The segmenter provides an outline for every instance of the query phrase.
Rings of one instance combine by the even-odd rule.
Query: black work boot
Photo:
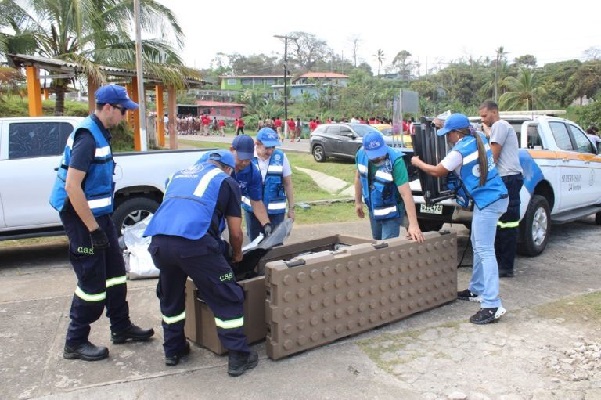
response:
[[[87,361],[96,361],[101,360],[107,358],[109,354],[109,350],[105,347],[101,346],[96,346],[89,341],[82,344],[75,346],[70,346],[65,343],[63,354],[63,359],[79,359]]]
[[[186,341],[184,348],[182,349],[174,355],[170,356],[165,356],[165,364],[168,366],[177,366],[182,357],[189,355],[190,351],[190,346],[188,342]]]
[[[132,341],[146,341],[151,338],[154,334],[153,328],[145,330],[133,324],[131,324],[126,330],[119,332],[111,332],[111,339],[114,344],[122,344],[129,340]]]
[[[228,372],[229,376],[233,377],[237,377],[243,374],[246,370],[255,368],[258,363],[258,355],[256,351],[251,350],[250,353],[234,351],[230,350],[229,353]]]

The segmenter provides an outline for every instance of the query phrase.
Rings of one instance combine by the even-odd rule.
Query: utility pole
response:
[[[284,129],[287,130],[287,125],[286,121],[288,120],[287,109],[287,78],[288,74],[287,63],[287,54],[288,40],[295,40],[298,38],[294,37],[285,35],[275,35],[272,37],[284,40],[284,55],[283,59],[284,63],[284,110],[285,116]]]
[[[140,0],[134,0],[135,33],[136,70],[139,101],[139,109],[140,143],[142,152],[147,150],[147,131],[146,108],[145,102],[144,81],[143,71],[142,50],[141,34],[140,13]]]

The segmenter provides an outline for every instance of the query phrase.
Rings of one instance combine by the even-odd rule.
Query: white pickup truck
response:
[[[551,223],[560,224],[576,220],[592,214],[596,214],[596,223],[601,225],[601,157],[583,130],[574,122],[561,118],[544,116],[532,117],[502,117],[512,124],[518,135],[525,182],[520,194],[521,200],[521,210],[520,233],[518,239],[518,250],[521,255],[536,256],[544,251],[551,231]],[[420,173],[420,178],[410,182],[414,200],[416,204],[418,220],[423,231],[439,230],[445,222],[463,224],[469,227],[471,220],[471,211],[457,205],[452,196],[445,192],[446,187],[444,179],[438,179]],[[445,138],[437,138],[429,120],[423,118],[419,134],[422,145],[416,146],[416,154],[425,160],[424,156],[431,158],[427,162],[437,164],[447,151]],[[477,118],[470,118],[475,125],[479,122]],[[428,189],[422,191],[422,185]]]
[[[63,229],[57,211],[50,206],[48,201],[67,138],[74,128],[83,118],[77,117],[14,117],[12,118],[0,118],[0,240],[16,239],[63,234]],[[145,218],[150,213],[155,212],[162,200],[166,180],[171,174],[196,162],[207,149],[197,150],[168,150],[141,152],[115,153],[114,158],[116,163],[115,178],[115,207],[113,219],[118,229],[122,230],[125,225],[131,225]]]

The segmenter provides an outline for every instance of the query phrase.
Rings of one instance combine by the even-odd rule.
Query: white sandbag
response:
[[[149,215],[146,219],[125,228],[123,237],[125,245],[128,248],[123,252],[129,279],[155,278],[159,276],[159,270],[155,267],[148,249],[152,237],[143,237],[143,234],[153,215]]]

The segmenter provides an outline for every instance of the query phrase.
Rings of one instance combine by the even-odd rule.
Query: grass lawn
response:
[[[311,154],[305,153],[288,151],[286,154],[293,169],[293,181],[295,201],[297,205],[295,210],[296,216],[295,224],[311,224],[356,221],[357,217],[352,202],[340,201],[340,196],[328,192],[320,188],[317,184],[309,175],[294,168],[297,167],[310,169],[339,178],[351,185],[354,181],[355,167],[352,161],[330,161],[322,163],[316,162]],[[229,143],[190,140],[180,139],[179,143],[187,146],[204,147],[229,148]],[[303,208],[299,206],[304,203],[310,203],[310,208]]]

